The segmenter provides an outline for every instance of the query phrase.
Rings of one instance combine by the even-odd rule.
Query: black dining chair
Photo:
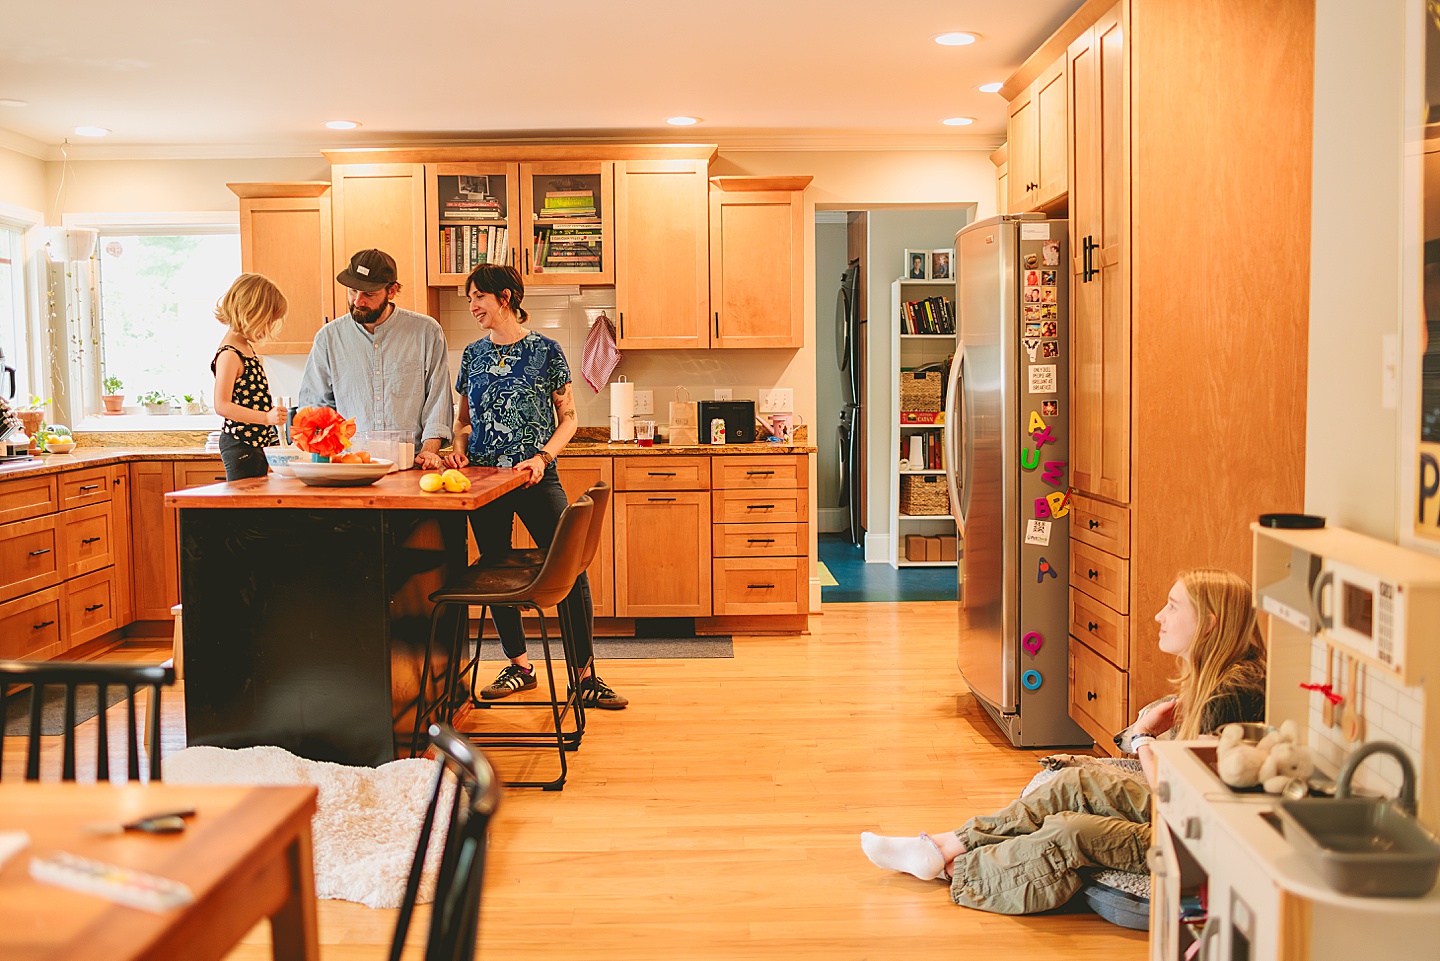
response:
[[[414,910],[430,840],[436,828],[439,803],[447,780],[454,781],[454,793],[446,818],[445,836],[423,961],[470,961],[475,957],[489,822],[499,803],[500,788],[492,768],[479,750],[447,724],[433,724],[427,728],[431,746],[438,756],[436,778],[424,818],[391,945],[390,961],[399,961]]]
[[[36,662],[0,661],[0,718],[8,718],[8,705],[29,689],[26,781],[40,780],[40,754],[46,689],[64,688],[60,734],[63,738],[61,781],[76,780],[76,695],[78,689],[94,689],[97,709],[97,781],[110,780],[108,716],[108,691],[123,687],[127,704],[127,780],[140,780],[140,738],[134,698],[140,688],[149,688],[145,747],[149,760],[149,780],[161,780],[161,688],[174,684],[175,674],[170,666],[51,661]],[[0,736],[0,772],[3,772],[3,740]]]

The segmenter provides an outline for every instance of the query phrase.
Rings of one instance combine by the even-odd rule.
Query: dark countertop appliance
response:
[[[755,425],[755,401],[730,401],[700,400],[698,404],[699,438],[702,444],[711,442],[713,421],[718,419],[724,421],[724,444],[752,443],[756,440]]]

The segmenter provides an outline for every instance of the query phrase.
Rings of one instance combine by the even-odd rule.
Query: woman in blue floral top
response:
[[[466,346],[455,387],[460,397],[454,452],[446,458],[447,467],[482,466],[507,467],[526,474],[526,485],[470,513],[470,521],[481,556],[490,556],[510,550],[513,515],[518,514],[537,544],[548,548],[568,501],[555,468],[556,458],[574,435],[578,426],[569,367],[558,343],[522,326],[529,317],[521,306],[525,287],[516,269],[498,264],[481,264],[467,277],[466,287],[471,313],[488,336]],[[580,683],[585,706],[620,710],[629,703],[589,669],[593,651],[593,604],[586,575],[582,572],[562,605],[574,628],[574,655],[582,666]],[[519,612],[513,608],[492,608],[492,616],[510,662],[480,695],[493,700],[537,686],[527,653]]]

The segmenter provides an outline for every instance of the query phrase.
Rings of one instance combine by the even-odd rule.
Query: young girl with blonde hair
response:
[[[1165,607],[1157,615],[1160,650],[1176,656],[1179,666],[1175,695],[1147,706],[1129,732],[1147,781],[1115,773],[1113,769],[1092,763],[1065,768],[1052,780],[993,815],[972,818],[956,831],[907,837],[884,837],[866,832],[861,835],[862,850],[875,865],[925,879],[947,878],[954,903],[1003,914],[1029,914],[1061,906],[1083,886],[1080,868],[1102,868],[1144,873],[1151,836],[1148,783],[1155,781],[1150,744],[1159,737],[1190,739],[1214,733],[1228,723],[1264,720],[1265,651],[1252,604],[1251,588],[1245,579],[1226,571],[1201,569],[1182,573],[1170,590]]]
[[[280,443],[275,425],[286,423],[287,409],[274,406],[263,365],[255,352],[255,345],[274,337],[285,317],[289,306],[283,294],[275,284],[261,274],[246,273],[237,278],[215,308],[215,318],[228,328],[210,365],[215,378],[214,409],[225,418],[220,437],[220,450],[227,481],[267,475],[269,468],[262,448]]]

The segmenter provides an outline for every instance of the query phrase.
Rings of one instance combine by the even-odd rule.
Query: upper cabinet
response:
[[[701,348],[709,346],[710,283],[709,186],[706,160],[623,160],[614,165],[615,188],[617,339],[620,349]]]
[[[1066,196],[1068,145],[1067,60],[1061,56],[1040,72],[1034,80],[1014,94],[1009,104],[1007,181],[1008,185],[1008,212],[1021,212],[1051,207]]]
[[[331,234],[332,228],[330,184],[323,182],[298,182],[290,183],[235,183],[226,185],[240,198],[239,213],[242,271],[266,275],[283,291],[288,303],[288,313],[278,335],[257,348],[261,353],[278,354],[307,353],[318,329],[335,316],[335,292]]]
[[[718,177],[711,180],[709,228],[711,323],[711,346],[726,348],[798,348],[804,346],[805,212],[804,192],[812,177]]]
[[[527,285],[611,284],[615,279],[613,172],[612,161],[551,161],[520,164],[521,199],[522,275]]]
[[[516,265],[521,238],[519,227],[519,164],[498,162],[461,162],[455,163],[425,164],[425,222],[428,281],[431,286],[460,286],[476,265],[486,262]]]
[[[347,265],[351,256],[359,250],[376,248],[387,252],[396,262],[401,291],[395,302],[401,308],[433,315],[426,262],[425,174],[422,163],[366,163],[362,164],[336,164],[332,168],[333,260],[337,272]],[[337,310],[347,304],[345,287],[335,284],[335,302]]]

